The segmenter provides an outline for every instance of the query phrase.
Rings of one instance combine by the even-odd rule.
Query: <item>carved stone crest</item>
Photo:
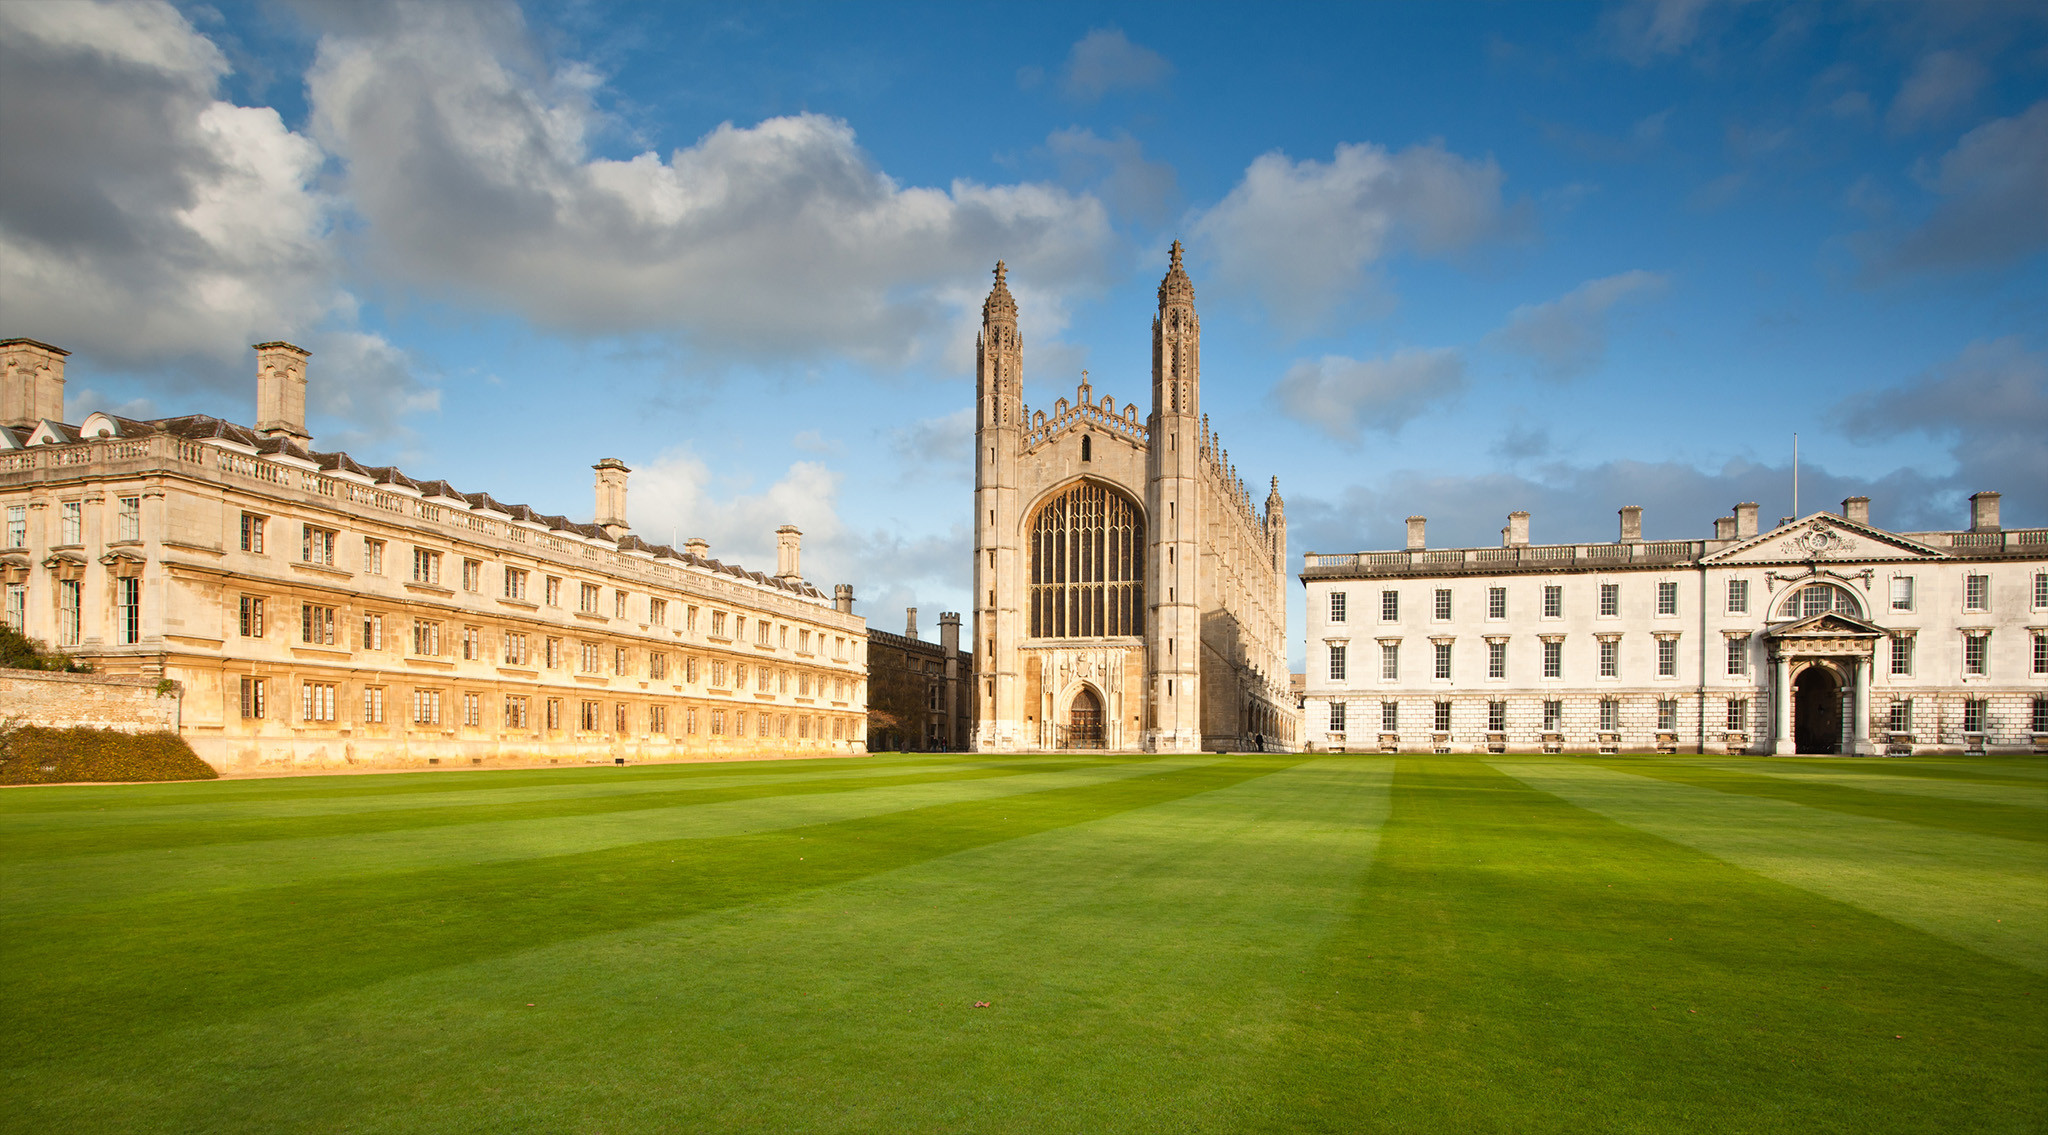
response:
[[[1799,536],[1783,542],[1781,547],[1785,553],[1816,559],[1845,554],[1854,550],[1857,542],[1838,531],[1824,524],[1816,524]]]

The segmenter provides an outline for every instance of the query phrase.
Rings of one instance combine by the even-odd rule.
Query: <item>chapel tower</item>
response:
[[[974,636],[968,651],[976,657],[977,734],[974,747],[981,751],[1010,750],[1027,741],[1018,725],[1023,717],[1023,695],[1015,662],[1023,631],[1021,597],[1003,582],[1022,578],[1024,570],[1019,464],[1025,423],[1022,390],[1022,355],[1015,301],[1007,287],[1005,264],[997,261],[994,285],[984,304],[982,328],[977,341],[974,603]]]
[[[1158,312],[1153,323],[1152,394],[1146,473],[1146,509],[1152,520],[1147,558],[1149,712],[1144,735],[1145,749],[1158,752],[1192,752],[1202,750],[1200,666],[1201,630],[1200,536],[1203,530],[1199,461],[1202,426],[1200,411],[1200,334],[1192,284],[1183,266],[1179,241],[1172,244],[1169,269],[1158,289]]]

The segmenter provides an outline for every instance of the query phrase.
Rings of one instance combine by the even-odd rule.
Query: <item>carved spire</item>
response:
[[[994,285],[984,305],[984,322],[1004,321],[1015,323],[1017,316],[1017,306],[1006,284],[1006,264],[999,259],[994,269]]]
[[[1176,240],[1171,245],[1169,270],[1159,286],[1158,295],[1159,303],[1163,307],[1174,301],[1192,306],[1194,302],[1194,293],[1191,281],[1184,269],[1182,261],[1182,244]]]

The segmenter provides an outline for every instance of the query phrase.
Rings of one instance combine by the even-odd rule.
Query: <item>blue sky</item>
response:
[[[1969,491],[2002,489],[2008,525],[2048,523],[2048,20],[2038,5],[1665,3],[1603,5],[746,5],[13,4],[0,9],[0,330],[72,348],[69,409],[252,417],[251,342],[284,337],[310,348],[317,443],[577,518],[590,514],[590,464],[613,455],[633,466],[630,519],[649,538],[704,536],[724,558],[769,563],[777,524],[802,525],[811,579],[855,584],[870,620],[893,629],[904,607],[962,609],[968,580],[972,332],[994,259],[1010,262],[1026,342],[1027,400],[1047,407],[1088,369],[1098,393],[1145,396],[1149,316],[1170,240],[1185,240],[1204,324],[1204,403],[1248,484],[1280,476],[1297,552],[1399,546],[1403,516],[1428,514],[1432,544],[1493,544],[1509,510],[1530,509],[1535,540],[1612,539],[1617,507],[1644,504],[1651,538],[1702,537],[1738,499],[1790,513],[1790,435],[1802,438],[1802,511],[1864,492],[1883,527],[1959,527]]]

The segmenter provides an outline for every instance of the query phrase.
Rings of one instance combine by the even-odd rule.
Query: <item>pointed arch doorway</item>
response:
[[[1104,708],[1100,697],[1091,687],[1083,686],[1075,695],[1069,707],[1065,747],[1081,749],[1099,749],[1105,746]]]

